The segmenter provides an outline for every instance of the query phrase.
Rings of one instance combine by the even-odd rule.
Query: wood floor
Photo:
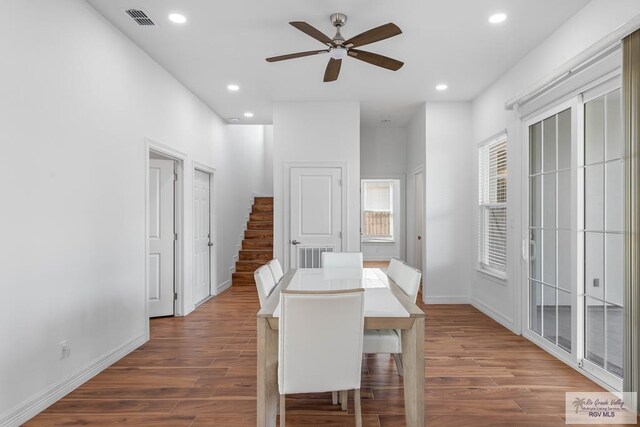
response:
[[[236,286],[205,304],[187,318],[164,318],[151,321],[151,341],[88,382],[29,422],[28,426],[81,425],[110,426],[255,426],[256,394],[256,327],[257,297],[253,287]],[[426,398],[427,426],[564,426],[564,391],[599,391],[599,387],[523,338],[516,336],[472,307],[467,305],[423,306],[427,314],[425,340],[426,362]],[[402,380],[397,374],[393,359],[386,355],[369,356],[363,366],[362,411],[365,426],[404,426]],[[353,401],[349,401],[349,415],[332,405],[330,394],[293,396],[287,399],[287,425],[349,426],[354,424]]]

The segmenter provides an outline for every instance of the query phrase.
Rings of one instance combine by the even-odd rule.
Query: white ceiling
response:
[[[392,120],[390,126],[405,126],[421,102],[471,100],[586,4],[589,0],[354,0],[348,2],[337,0],[311,1],[291,0],[86,0],[96,9],[226,120],[233,117],[242,118],[241,123],[266,124],[272,122],[272,102],[280,101],[361,101],[363,124],[380,127],[382,117]],[[334,31],[327,17],[335,11],[348,14],[348,21],[342,32],[346,38],[388,22],[395,22],[403,31],[403,35],[361,48],[405,61],[405,66],[395,73],[351,58],[344,60],[339,80],[332,83],[322,83],[328,56],[321,55],[268,64],[265,57],[323,48],[322,44],[289,25],[288,21],[306,21],[332,38]],[[160,26],[147,28],[136,25],[123,11],[129,8],[143,8]],[[493,26],[487,22],[489,16],[497,11],[507,13],[509,17],[505,23]],[[167,17],[170,12],[178,12],[187,16],[187,23],[180,25],[169,22]],[[231,94],[225,87],[230,83],[238,83],[242,90]],[[435,85],[442,82],[449,84],[449,90],[443,93],[436,92]],[[243,117],[245,110],[256,115],[250,120]]]

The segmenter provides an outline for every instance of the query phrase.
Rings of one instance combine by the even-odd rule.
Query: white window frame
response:
[[[389,210],[379,211],[382,212],[389,212],[390,216],[390,222],[389,227],[391,234],[389,235],[364,235],[364,226],[362,230],[361,241],[365,243],[374,243],[378,242],[387,243],[395,243],[396,239],[394,231],[395,220],[394,203],[394,179],[361,179],[362,191],[362,197],[361,220],[364,225],[364,214],[366,205],[367,193],[365,190],[367,183],[383,183],[388,185],[390,190],[389,193]]]
[[[486,184],[488,187],[488,179],[485,180],[483,176],[483,170],[488,169],[488,163],[483,167],[482,162],[484,161],[483,156],[484,152],[491,146],[500,144],[504,144],[508,156],[508,143],[507,132],[502,133],[483,142],[478,145],[478,187],[479,191],[478,198],[478,211],[477,215],[478,233],[477,260],[477,270],[484,273],[504,281],[507,281],[507,259],[508,255],[507,246],[507,232],[508,192],[504,202],[492,203],[484,199],[484,195],[488,193],[487,189],[483,188]],[[491,265],[486,262],[486,255],[484,252],[486,235],[486,231],[488,227],[488,216],[486,213],[489,208],[495,208],[497,207],[504,208],[505,212],[505,241],[504,246],[505,262],[503,270]],[[505,177],[505,191],[508,185],[508,168]]]

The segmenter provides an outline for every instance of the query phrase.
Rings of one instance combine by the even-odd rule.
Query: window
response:
[[[479,241],[478,256],[479,268],[502,277],[506,272],[506,236],[507,192],[507,141],[506,135],[482,145],[479,149]]]
[[[393,192],[394,184],[393,180],[362,180],[362,241],[394,241],[394,236],[393,229],[394,227],[393,210],[394,190]]]

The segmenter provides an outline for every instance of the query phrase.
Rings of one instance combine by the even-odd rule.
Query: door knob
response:
[[[421,240],[421,236],[417,236],[417,239],[420,240]]]
[[[296,240],[294,240],[292,241],[291,242],[292,245],[298,245],[302,243]]]

